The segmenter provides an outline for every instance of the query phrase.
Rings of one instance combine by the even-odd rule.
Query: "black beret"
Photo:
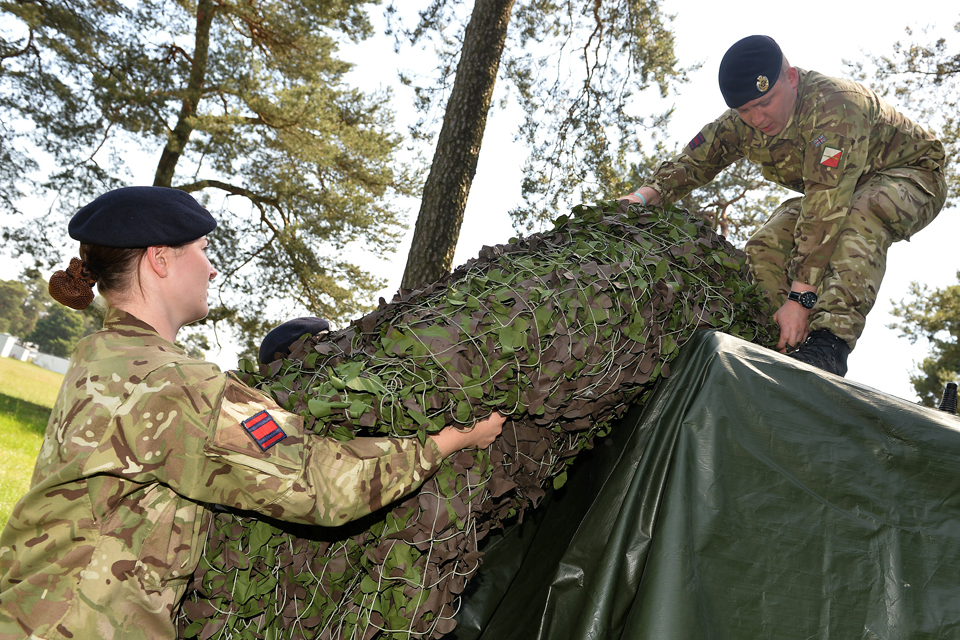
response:
[[[720,88],[727,106],[736,109],[751,101],[764,95],[774,86],[780,74],[783,58],[781,50],[775,41],[768,36],[754,35],[742,39],[731,46],[725,54],[720,64],[719,79]]]
[[[213,231],[218,226],[214,217],[190,195],[182,190],[162,187],[141,186],[121,188],[105,193],[78,211],[70,221],[68,228],[70,237],[83,243],[119,248],[138,248],[152,246],[174,246],[193,241]]]
[[[315,317],[302,317],[285,322],[270,331],[262,341],[259,351],[259,359],[261,363],[267,364],[274,361],[278,352],[282,354],[281,357],[289,355],[291,345],[306,334],[313,336],[330,329],[327,320]]]

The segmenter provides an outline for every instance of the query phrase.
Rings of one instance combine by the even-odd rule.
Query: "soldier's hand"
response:
[[[495,439],[501,434],[503,425],[506,418],[494,410],[488,418],[478,421],[471,429],[459,429],[461,433],[467,434],[470,438],[470,446],[477,448],[485,448],[494,442]]]
[[[635,192],[621,196],[616,200],[623,200],[629,203],[640,203],[646,205],[654,205],[660,203],[660,196],[657,191],[649,187],[641,187],[638,191],[640,195],[638,197],[637,192]]]
[[[497,412],[493,412],[489,417],[476,422],[472,427],[460,428],[449,426],[445,428],[439,433],[431,437],[437,443],[443,458],[459,450],[467,448],[486,448],[499,436],[506,418]]]
[[[782,353],[786,352],[787,347],[795,348],[800,346],[806,338],[809,332],[809,319],[810,311],[793,301],[788,301],[772,316],[780,328],[780,338],[776,349]]]

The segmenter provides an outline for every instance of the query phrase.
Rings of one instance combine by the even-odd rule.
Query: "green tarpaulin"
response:
[[[762,348],[716,332],[702,332],[689,342],[643,412],[633,412],[579,464],[565,487],[547,498],[536,514],[487,545],[482,571],[466,590],[453,639],[466,640],[625,638],[821,638],[960,638],[960,420],[798,364]]]

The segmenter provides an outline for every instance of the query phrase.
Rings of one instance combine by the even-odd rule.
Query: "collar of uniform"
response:
[[[104,330],[117,331],[127,335],[149,338],[160,342],[179,353],[183,353],[182,349],[161,337],[153,327],[144,321],[125,311],[108,305],[105,312],[103,326]]]

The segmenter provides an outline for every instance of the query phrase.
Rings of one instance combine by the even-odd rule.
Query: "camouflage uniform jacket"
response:
[[[190,359],[143,322],[121,311],[109,310],[103,330],[79,341],[50,419],[29,492],[17,505],[0,538],[0,638],[176,638],[173,616],[202,554],[211,513],[207,505],[222,504],[288,521],[327,526],[338,525],[373,511],[416,488],[439,463],[441,453],[432,439],[423,448],[416,439],[361,438],[346,444],[304,432],[302,418],[279,409],[271,400],[209,363]],[[254,436],[265,442],[263,451]]]
[[[793,115],[781,133],[771,137],[745,123],[733,108],[703,128],[678,157],[661,163],[648,185],[658,191],[665,202],[676,202],[695,188],[708,183],[724,168],[744,157],[760,165],[765,178],[803,195],[800,214],[794,235],[795,251],[787,269],[789,278],[813,285],[818,285],[831,258],[840,228],[849,209],[858,181],[867,174],[878,173],[914,179],[927,191],[921,172],[934,172],[945,166],[945,149],[934,136],[893,109],[870,90],[852,81],[831,78],[815,72],[799,70],[798,98]]]

